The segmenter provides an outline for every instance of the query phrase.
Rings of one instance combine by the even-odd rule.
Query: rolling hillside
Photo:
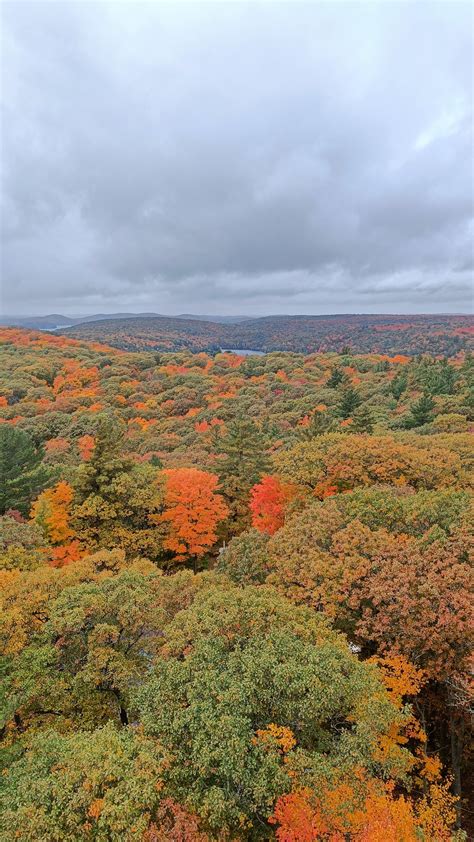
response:
[[[474,318],[464,315],[418,315],[414,316],[350,315],[328,316],[271,316],[248,320],[239,324],[220,324],[210,321],[172,317],[140,317],[97,321],[72,327],[64,331],[68,336],[89,341],[100,341],[125,350],[156,350],[161,351],[182,350],[215,352],[222,348],[259,350],[266,352],[282,350],[303,353],[339,351],[347,345],[354,353],[382,353],[415,355],[421,353],[451,355],[473,347]]]

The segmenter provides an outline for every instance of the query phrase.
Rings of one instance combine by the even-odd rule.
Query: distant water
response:
[[[45,328],[39,328],[39,330],[45,332],[49,332],[67,328],[73,326],[71,325],[57,325],[57,326]]]
[[[254,355],[260,356],[265,355],[265,352],[257,350],[249,349],[230,349],[222,348],[220,352],[229,353],[233,353],[237,355],[247,356]]]

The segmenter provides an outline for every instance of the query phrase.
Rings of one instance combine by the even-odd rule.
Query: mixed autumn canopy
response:
[[[362,353],[344,347],[340,353],[273,352],[262,356],[132,350],[16,328],[0,331],[2,363],[0,378],[0,544],[2,687],[1,697],[1,839],[196,842],[275,839],[281,842],[402,842],[464,840],[469,829],[469,668],[472,651],[472,490],[473,360],[464,349],[448,355]]]

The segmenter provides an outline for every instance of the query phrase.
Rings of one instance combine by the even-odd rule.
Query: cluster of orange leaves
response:
[[[42,492],[32,506],[31,516],[42,529],[48,541],[52,546],[50,550],[50,565],[56,567],[61,567],[78,560],[82,556],[79,543],[75,538],[74,530],[70,526],[71,506],[73,498],[73,491],[70,485],[64,481],[60,481],[56,486]]]
[[[95,445],[95,439],[93,435],[86,434],[78,439],[78,446],[81,457],[83,461],[88,461],[91,459],[92,455]]]
[[[402,795],[396,796],[393,791],[393,784],[379,785],[372,781],[356,780],[357,775],[352,782],[343,782],[336,786],[325,790],[319,795],[304,787],[278,798],[270,823],[278,825],[275,832],[278,842],[315,842],[320,839],[326,842],[344,842],[349,838],[355,842],[418,842],[422,830],[423,838],[444,842],[449,842],[451,837],[450,826],[454,819],[454,800],[444,785],[432,785],[428,794],[415,805]]]
[[[296,744],[296,740],[292,730],[284,726],[280,726],[274,723],[270,723],[265,729],[260,729],[256,731],[256,736],[253,740],[254,744],[262,743],[263,744],[276,744],[283,755],[286,754],[294,748]]]
[[[297,487],[291,483],[282,481],[279,477],[272,475],[264,475],[259,483],[253,486],[250,493],[250,507],[253,527],[262,532],[272,535],[284,525],[285,514],[287,506],[295,497],[297,493]]]
[[[216,529],[218,524],[228,516],[228,508],[218,491],[218,477],[214,474],[202,471],[196,468],[176,468],[163,471],[165,479],[164,501],[165,509],[163,513],[150,516],[151,522],[167,524],[168,533],[164,541],[164,547],[174,553],[176,560],[182,560],[189,556],[200,557],[215,543],[217,538]]]

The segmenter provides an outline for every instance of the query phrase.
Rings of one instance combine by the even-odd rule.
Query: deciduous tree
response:
[[[174,554],[175,560],[180,561],[190,558],[199,558],[214,545],[217,539],[217,526],[227,517],[228,509],[218,491],[219,480],[216,475],[193,468],[179,468],[162,471],[165,478],[164,503],[164,512],[157,516],[152,515],[151,520],[167,524],[167,532],[163,546]]]

